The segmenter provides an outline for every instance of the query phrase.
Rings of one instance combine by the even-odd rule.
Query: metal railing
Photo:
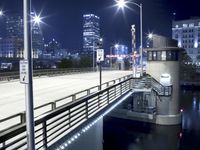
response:
[[[39,117],[39,116],[52,111],[66,104],[76,101],[89,95],[99,91],[100,89],[99,85],[78,92],[62,98],[39,106],[34,108],[34,110],[35,118]],[[21,112],[0,120],[0,133],[5,130],[9,129],[22,124],[25,123],[26,119],[26,115],[24,110],[23,112]],[[101,88],[104,89],[109,87],[124,80],[128,79],[132,77],[132,75],[130,75],[107,82],[106,82],[101,85]]]
[[[76,73],[91,72],[93,71],[93,68],[65,68],[63,69],[41,69],[33,70],[33,75],[34,77],[47,76],[52,76],[59,75],[72,74]],[[4,72],[0,73],[0,81],[9,81],[15,79],[19,79],[19,71],[16,71],[12,72]]]
[[[158,81],[153,78],[151,78],[151,85],[153,90],[160,96],[171,96],[172,94],[172,89],[173,91],[172,87],[173,88],[172,84],[171,86],[164,86],[158,82]]]
[[[36,146],[35,144],[36,149],[46,149],[53,144],[66,135],[71,131],[86,121],[100,111],[113,103],[114,101],[128,92],[129,92],[133,84],[132,80],[134,79],[130,76],[127,76],[122,78],[118,79],[118,82],[115,80],[112,85],[108,84],[112,82],[105,83],[107,87],[101,91],[93,92],[86,90],[90,94],[77,99],[74,96],[71,96],[72,99],[70,103],[59,105],[58,106],[58,102],[60,102],[66,98],[58,100],[56,102],[45,104],[51,106],[51,111],[35,118],[35,136]],[[26,128],[25,122],[8,130],[6,130],[0,133],[0,149],[27,149]],[[44,106],[39,106],[42,107]]]

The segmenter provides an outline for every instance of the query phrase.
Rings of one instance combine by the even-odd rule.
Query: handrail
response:
[[[108,106],[108,105],[113,103],[116,99],[125,94],[132,88],[132,76],[126,77],[120,79],[121,81],[104,89],[98,91],[67,104],[63,105],[52,111],[35,118],[35,126],[36,140],[40,142],[36,142],[36,149],[45,149],[47,148],[64,136],[68,133],[73,129],[77,127],[100,111]],[[13,149],[20,148],[25,149],[27,148],[26,141],[26,127],[25,123],[24,123],[16,127],[5,131],[0,134],[0,149],[12,148]]]
[[[70,74],[82,72],[92,72],[93,70],[93,68],[65,68],[63,69],[39,69],[33,70],[33,75],[34,77],[47,76],[57,75],[64,74]],[[15,79],[19,79],[19,71],[16,71],[12,72],[4,72],[0,73],[0,81],[7,81],[5,80],[9,81]]]
[[[35,114],[35,118],[37,118],[39,116],[52,111],[62,106],[72,102],[76,101],[89,95],[99,91],[99,85],[98,85],[75,93],[62,98],[56,100],[52,102],[47,103],[39,106],[35,108],[34,107]],[[3,128],[0,128],[0,133],[5,130],[9,129],[17,125],[22,124],[25,122],[26,116],[25,112],[20,112],[22,113],[15,114],[6,118],[0,120],[0,124],[5,124],[7,125]],[[104,83],[101,85],[107,85],[105,86],[106,87],[102,86],[103,88],[102,89],[106,88],[126,79],[128,79],[132,77],[131,75],[127,75],[127,76],[110,81]],[[10,122],[13,120],[18,120],[9,125],[5,122]]]
[[[173,86],[172,85],[168,86],[165,86],[158,82],[156,79],[152,78],[151,79],[151,85],[153,90],[160,96],[171,96],[172,94],[172,90]]]

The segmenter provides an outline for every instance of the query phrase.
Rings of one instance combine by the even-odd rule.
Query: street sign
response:
[[[97,49],[97,62],[104,61],[104,49]]]
[[[29,79],[28,81],[29,78],[28,75],[28,61],[26,60],[20,60],[20,83],[24,84],[28,84]]]

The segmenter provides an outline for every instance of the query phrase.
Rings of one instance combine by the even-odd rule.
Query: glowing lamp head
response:
[[[148,38],[151,39],[153,38],[153,34],[151,32],[149,35],[148,33]]]
[[[117,1],[117,6],[120,8],[124,8],[126,5],[126,1],[124,0],[117,0],[116,3]]]
[[[118,48],[119,46],[119,44],[115,44],[115,48]]]
[[[4,11],[0,10],[0,16],[3,16],[3,12]]]
[[[42,21],[40,16],[35,15],[33,18],[33,22],[36,24],[40,24]]]

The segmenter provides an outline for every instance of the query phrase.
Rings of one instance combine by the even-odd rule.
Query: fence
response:
[[[124,94],[128,92],[132,88],[133,82],[132,83],[133,78],[131,76],[127,76],[122,78],[105,83],[104,82],[105,88],[100,91],[91,91],[94,89],[100,87],[94,87],[80,92],[64,98],[51,103],[46,104],[35,109],[36,111],[49,105],[49,110],[35,118],[35,133],[36,149],[46,149],[54,143],[56,142],[72,130],[77,127],[88,119],[107,106],[112,104],[115,100]],[[11,128],[4,131],[0,133],[0,149],[27,149],[26,128],[25,119],[23,119],[25,115],[24,113],[18,114],[21,122]],[[78,98],[78,94],[83,92],[87,94]],[[67,99],[71,99],[68,101]],[[6,121],[5,119],[2,121]]]

